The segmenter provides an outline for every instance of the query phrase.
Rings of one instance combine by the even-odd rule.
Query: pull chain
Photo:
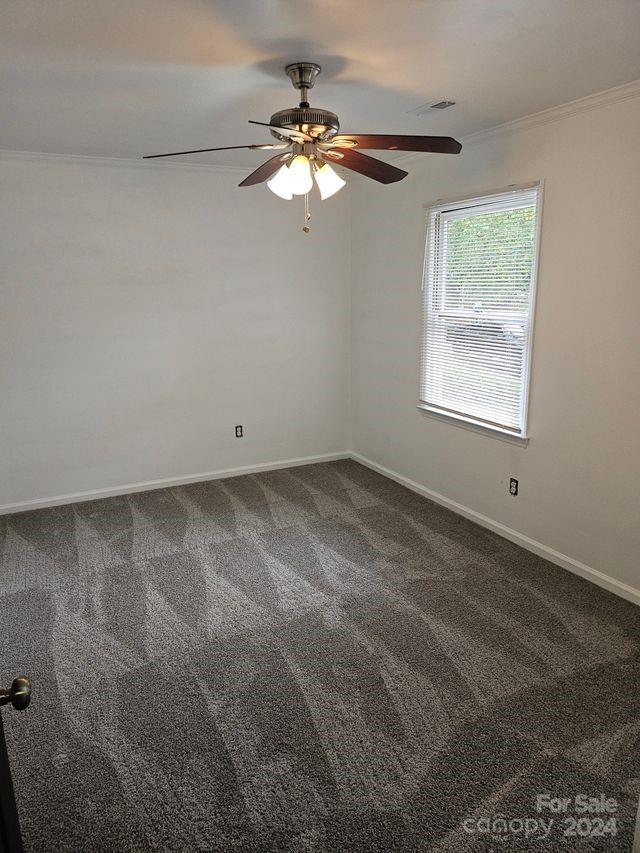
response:
[[[305,223],[302,229],[304,233],[310,233],[310,228],[308,224],[307,224],[311,218],[311,214],[309,210],[309,195],[307,192],[304,196],[304,221]]]

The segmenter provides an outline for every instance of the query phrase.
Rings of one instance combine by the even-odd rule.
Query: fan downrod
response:
[[[289,77],[294,87],[300,91],[300,108],[309,108],[308,97],[308,90],[313,88],[316,79],[321,71],[321,65],[311,62],[297,62],[289,64],[285,67],[285,72]]]

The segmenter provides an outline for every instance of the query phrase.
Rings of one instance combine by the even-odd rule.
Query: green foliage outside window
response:
[[[444,307],[483,311],[498,311],[519,312],[526,311],[528,303],[535,238],[535,206],[518,209],[469,215],[462,218],[449,220],[446,224],[445,241],[445,284]]]

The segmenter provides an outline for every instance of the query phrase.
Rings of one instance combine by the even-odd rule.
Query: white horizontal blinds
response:
[[[425,323],[421,378],[421,399],[423,403],[449,413],[466,417],[519,434],[523,432],[528,363],[532,285],[534,273],[538,187],[486,197],[459,204],[432,208],[429,213],[428,262],[425,267]]]

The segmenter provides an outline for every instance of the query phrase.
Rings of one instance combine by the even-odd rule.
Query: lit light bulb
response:
[[[278,171],[272,179],[267,182],[267,187],[276,195],[285,200],[292,200],[293,196],[291,186],[292,182],[287,165],[285,163]]]
[[[304,195],[312,189],[313,183],[311,172],[309,159],[303,155],[297,155],[291,162],[288,168],[288,173],[290,182],[289,186],[291,192],[295,195]]]
[[[322,200],[329,198],[340,190],[346,183],[331,167],[329,164],[325,163],[320,168],[315,171],[315,178]]]

